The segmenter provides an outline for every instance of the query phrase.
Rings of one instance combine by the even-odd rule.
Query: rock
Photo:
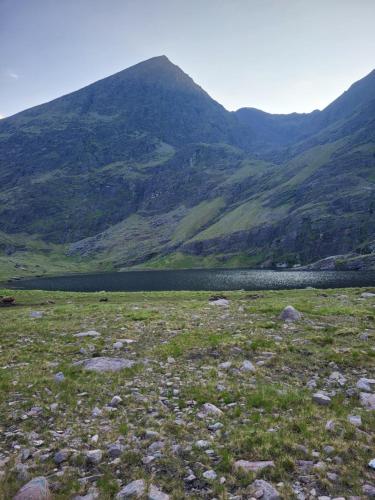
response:
[[[359,389],[366,392],[373,392],[373,391],[375,388],[375,379],[361,378],[360,378],[357,383],[356,385],[358,389]]]
[[[331,420],[327,421],[327,422],[325,426],[325,430],[330,431],[330,432],[334,431],[335,427],[335,422],[334,420]]]
[[[285,321],[297,321],[301,319],[303,315],[292,306],[288,305],[284,309],[279,316],[279,319],[281,319]]]
[[[97,337],[101,335],[100,333],[94,330],[90,330],[90,331],[83,332],[79,332],[79,333],[72,335],[77,338],[92,337]]]
[[[100,372],[113,371],[111,372],[117,371],[134,366],[135,362],[134,361],[123,358],[96,357],[98,358],[93,358],[87,359],[73,363],[74,366],[81,366],[85,369],[91,371]]]
[[[341,386],[343,386],[345,385],[347,380],[346,379],[340,372],[336,371],[333,371],[329,377],[330,382],[332,382],[336,383]]]
[[[361,426],[362,423],[361,416],[350,415],[349,417],[348,415],[348,421],[353,425],[357,427]]]
[[[232,364],[232,362],[228,361],[226,362],[220,363],[219,366],[220,369],[224,369],[227,370],[231,368]]]
[[[209,448],[210,444],[208,441],[204,440],[199,440],[195,442],[195,446],[198,448],[203,449]]]
[[[275,465],[273,461],[253,461],[239,460],[234,463],[234,469],[238,471],[238,470],[246,472],[255,472],[262,469],[270,467],[274,467],[274,465]]]
[[[53,500],[49,489],[48,480],[44,477],[40,476],[33,479],[21,488],[15,496],[13,500]]]
[[[100,494],[99,492],[95,487],[91,488],[90,489],[86,495],[82,496],[78,495],[78,496],[73,497],[73,500],[100,500]]]
[[[64,462],[67,461],[70,455],[71,454],[69,450],[60,450],[54,454],[54,461],[56,465],[59,465]]]
[[[375,470],[375,459],[372,459],[368,464],[369,467]]]
[[[103,452],[99,449],[95,449],[97,450],[90,450],[86,452],[86,459],[87,463],[93,465],[97,465],[101,462],[103,457]]]
[[[375,486],[368,484],[364,484],[362,488],[363,493],[369,498],[375,498]]]
[[[162,450],[164,447],[164,442],[162,441],[155,441],[155,442],[151,444],[148,448],[148,450],[151,454]]]
[[[321,393],[315,393],[313,396],[313,401],[320,405],[325,406],[326,406],[330,405],[331,401],[331,398]]]
[[[280,500],[281,497],[277,490],[269,483],[263,480],[255,480],[250,487],[253,492],[253,496],[262,500]]]
[[[148,500],[169,500],[170,496],[166,494],[160,490],[154,485],[151,485],[149,489],[148,496]]]
[[[364,298],[370,298],[375,297],[375,293],[369,292],[363,292],[362,294],[361,292],[361,297]]]
[[[145,480],[141,479],[140,480],[136,480],[131,482],[124,487],[116,496],[116,500],[120,500],[128,498],[140,498],[144,495],[146,488]]]
[[[217,475],[215,471],[213,470],[208,470],[203,473],[203,477],[208,480],[215,480],[217,477]]]
[[[100,408],[96,407],[94,407],[94,409],[92,411],[92,416],[94,417],[98,417],[102,415],[102,410]]]
[[[108,449],[108,454],[111,459],[114,459],[120,457],[125,449],[123,445],[116,443],[112,444],[111,444]]]
[[[63,373],[61,372],[59,372],[55,374],[54,379],[56,382],[60,383],[64,381],[65,379],[65,377]]]
[[[360,395],[360,401],[362,405],[363,406],[368,409],[373,410],[375,410],[375,394],[365,393],[366,392],[361,392]]]
[[[31,311],[30,313],[30,317],[35,319],[42,318],[43,316],[43,312],[39,311]]]
[[[223,414],[222,410],[221,410],[216,406],[213,404],[209,403],[205,403],[202,408],[203,412],[207,415],[217,415],[215,416],[221,415]]]
[[[215,422],[217,423],[208,426],[208,429],[214,431],[216,431],[224,427],[224,425],[220,422]]]
[[[18,481],[23,482],[25,482],[29,479],[29,475],[28,466],[22,463],[18,463],[15,467],[15,470]]]
[[[255,372],[256,370],[256,369],[254,365],[251,361],[248,360],[244,360],[242,364],[241,369],[243,371],[251,372]]]
[[[120,396],[116,395],[112,398],[112,399],[110,403],[109,402],[109,406],[113,407],[117,407],[122,401],[122,398]]]
[[[227,299],[221,298],[217,298],[219,299],[211,300],[210,300],[209,304],[211,305],[215,305],[227,307],[229,306],[229,301]]]
[[[323,447],[323,451],[328,455],[332,455],[335,451],[335,448],[333,446],[327,445]]]
[[[124,345],[121,341],[118,341],[114,343],[113,346],[114,349],[118,350],[122,349]]]

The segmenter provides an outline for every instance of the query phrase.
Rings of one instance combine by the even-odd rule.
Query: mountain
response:
[[[187,75],[165,56],[150,59],[70,94],[0,121],[0,253],[0,264],[22,267],[22,273],[62,271],[66,269],[106,269],[132,266],[175,267],[210,265],[241,265],[306,264],[331,255],[373,251],[375,247],[375,71],[355,84],[325,109],[308,114],[272,115],[249,107],[230,113],[214,100]]]

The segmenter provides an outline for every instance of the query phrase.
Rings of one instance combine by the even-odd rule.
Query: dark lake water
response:
[[[362,286],[375,286],[375,271],[366,272],[354,271],[284,271],[233,269],[228,270],[220,269],[196,270],[146,271],[117,272],[92,274],[69,275],[45,278],[34,278],[17,281],[11,284],[11,288],[69,291],[137,291],[202,290],[225,291],[242,289],[247,290],[291,289],[308,287],[323,288],[357,287]]]

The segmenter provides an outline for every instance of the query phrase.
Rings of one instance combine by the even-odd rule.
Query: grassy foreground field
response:
[[[17,305],[0,308],[0,499],[11,499],[17,490],[31,478],[42,475],[48,478],[54,499],[68,499],[91,493],[87,498],[113,499],[130,481],[143,479],[174,499],[193,498],[241,499],[262,498],[253,486],[254,479],[264,479],[277,490],[281,498],[352,497],[367,498],[375,484],[375,472],[367,464],[374,458],[375,412],[364,407],[359,393],[372,394],[373,384],[366,390],[356,387],[360,378],[375,379],[375,297],[362,296],[364,289],[226,292],[227,304],[221,305],[209,300],[213,294],[204,292],[127,293],[74,293],[0,290],[0,295],[13,295]],[[116,372],[92,372],[72,363],[94,357],[126,358],[135,362],[133,366]],[[234,463],[238,461],[274,461],[271,465],[255,472],[246,472]],[[289,303],[304,315],[301,320],[287,323],[277,318]],[[317,404],[312,395],[322,391],[331,398],[327,405]],[[78,337],[74,334],[93,330],[101,335]],[[215,414],[205,410],[205,402],[216,406]]]

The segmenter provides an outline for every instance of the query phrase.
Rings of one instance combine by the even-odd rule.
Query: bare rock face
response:
[[[251,485],[251,490],[255,498],[259,498],[262,500],[280,500],[281,497],[277,490],[269,483],[263,480],[255,480]]]
[[[134,366],[135,362],[134,361],[123,358],[96,357],[98,358],[93,358],[87,359],[80,361],[74,363],[75,366],[82,366],[84,369],[97,372],[117,371]]]
[[[13,500],[53,500],[49,488],[47,479],[41,476],[35,478],[30,481],[20,489],[16,495]]]
[[[301,319],[302,318],[302,314],[298,311],[293,307],[294,306],[289,305],[284,308],[284,309],[279,316],[279,319],[281,319],[285,321],[297,321]]]

